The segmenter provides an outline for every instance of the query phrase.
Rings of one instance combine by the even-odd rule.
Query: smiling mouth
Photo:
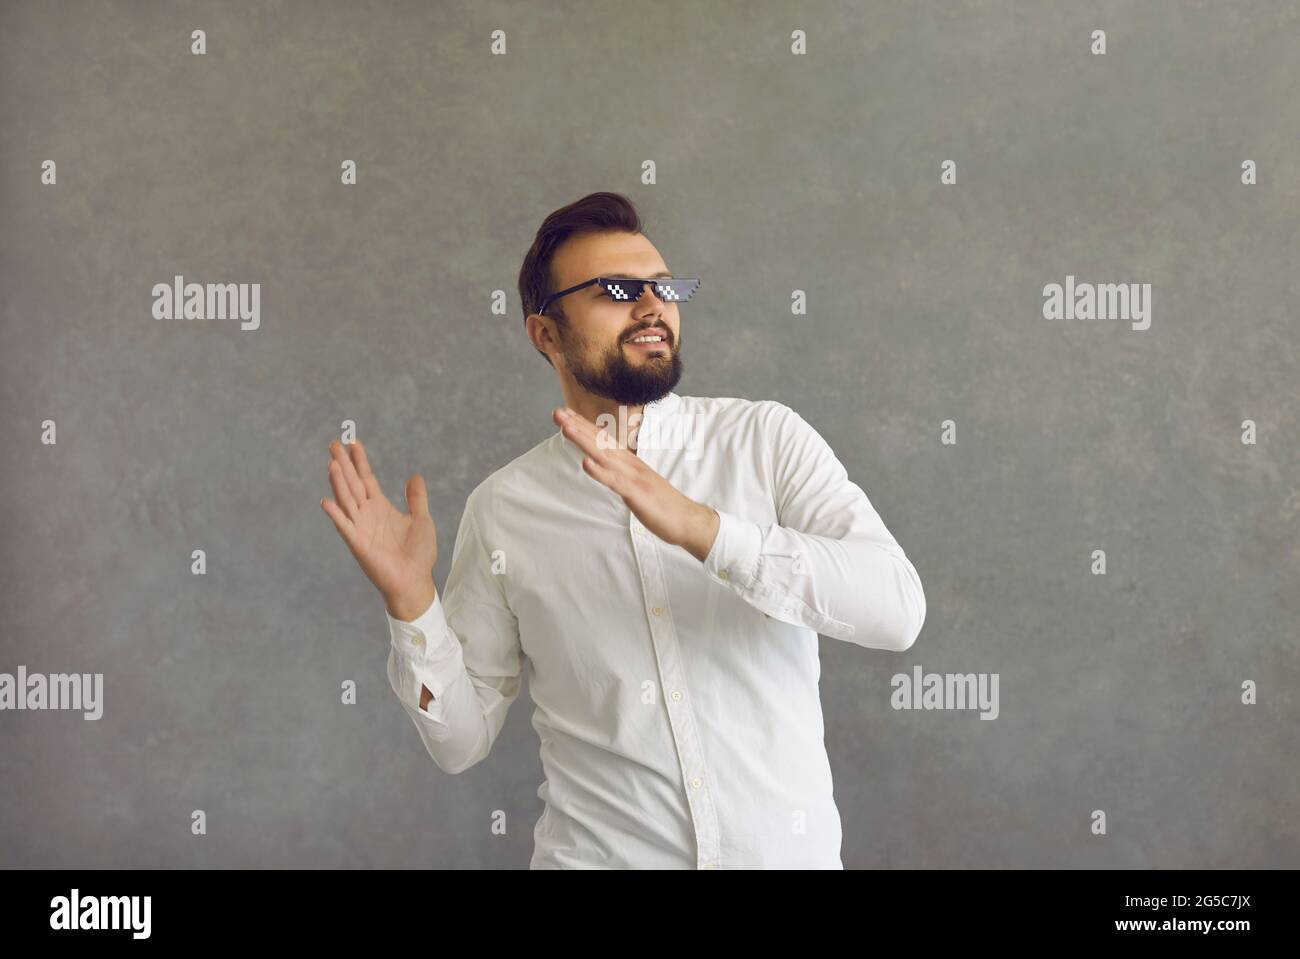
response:
[[[666,334],[652,332],[650,333],[642,333],[626,341],[631,346],[642,348],[666,348],[668,344]]]

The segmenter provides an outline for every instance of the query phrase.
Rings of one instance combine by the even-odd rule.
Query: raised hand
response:
[[[336,440],[330,444],[329,479],[337,502],[323,498],[320,503],[364,572],[384,598],[390,614],[409,622],[425,611],[434,599],[432,571],[437,559],[436,529],[429,513],[426,486],[418,473],[408,479],[405,492],[409,513],[401,513],[383,494],[359,440],[345,446]]]
[[[586,454],[581,466],[587,474],[621,497],[630,510],[652,534],[667,543],[680,546],[701,562],[706,558],[718,533],[720,518],[715,510],[685,496],[632,451],[615,443],[606,430],[600,428],[580,414],[566,407],[553,410],[553,421],[562,428],[563,435]]]

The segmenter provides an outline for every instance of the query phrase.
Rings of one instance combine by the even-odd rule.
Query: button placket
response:
[[[634,516],[630,520],[633,533],[632,542],[641,577],[644,602],[649,613],[648,620],[656,658],[660,670],[661,688],[670,690],[667,711],[686,790],[686,798],[692,817],[697,845],[697,864],[702,868],[713,868],[719,853],[719,834],[716,811],[708,785],[703,750],[694,713],[683,692],[687,688],[680,649],[668,602],[665,579],[657,544]]]

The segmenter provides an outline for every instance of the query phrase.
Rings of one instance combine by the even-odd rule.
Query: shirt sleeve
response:
[[[919,575],[869,501],[863,489],[849,479],[845,469],[821,435],[789,407],[773,402],[765,435],[772,438],[771,476],[778,523],[765,526],[721,509],[719,532],[703,564],[708,575],[772,618],[868,648],[904,651],[913,644],[925,620],[926,603]]]
[[[441,769],[453,775],[464,771],[487,756],[520,689],[523,660],[516,619],[507,604],[500,576],[495,574],[474,515],[475,496],[471,495],[461,520],[443,596],[436,595],[430,607],[412,622],[397,620],[385,610],[391,639],[387,671],[391,688],[414,723],[429,754]],[[424,709],[419,707],[423,686],[433,695]]]

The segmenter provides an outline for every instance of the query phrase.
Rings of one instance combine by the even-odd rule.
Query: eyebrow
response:
[[[671,278],[674,275],[669,271],[662,271],[646,276],[637,276],[629,274],[611,273],[598,274],[603,277],[623,277],[631,279]]]

